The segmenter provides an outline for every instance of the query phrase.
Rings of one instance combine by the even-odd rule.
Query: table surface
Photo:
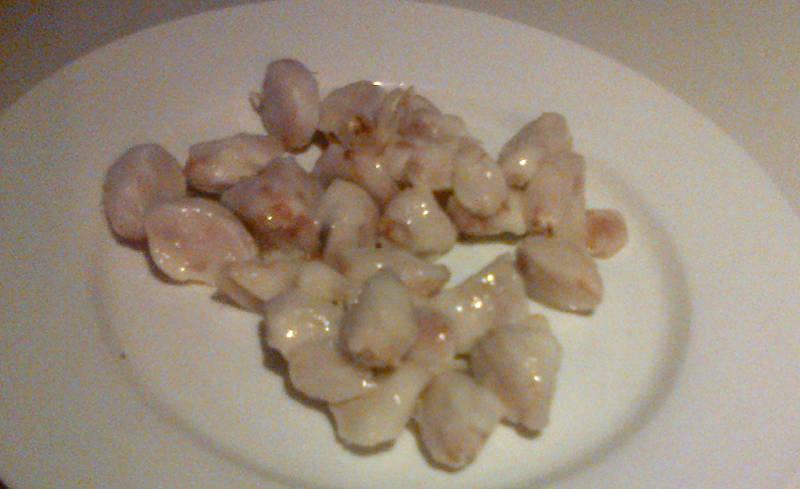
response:
[[[800,35],[800,11],[793,0],[709,0],[705,2],[643,2],[559,0],[446,0],[440,2],[514,20],[577,42],[613,58],[653,79],[706,115],[745,148],[775,182],[796,212],[800,216]],[[250,3],[246,0],[168,0],[154,3],[122,0],[40,2],[29,0],[0,0],[0,111],[6,108],[42,79],[69,62],[98,47],[143,28],[212,9]]]

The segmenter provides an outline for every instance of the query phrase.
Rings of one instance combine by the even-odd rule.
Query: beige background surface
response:
[[[646,2],[555,0],[531,1],[443,0],[446,4],[463,7],[518,21],[571,39],[612,57],[652,78],[705,114],[743,146],[761,164],[800,216],[800,8],[790,0],[680,2],[676,1]],[[0,0],[0,108],[6,107],[43,78],[71,60],[117,38],[152,25],[210,9],[240,4],[247,0],[172,0],[155,4],[130,0],[67,0],[59,2]]]

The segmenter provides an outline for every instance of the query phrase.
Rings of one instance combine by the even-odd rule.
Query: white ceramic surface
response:
[[[57,72],[3,114],[0,125],[2,171],[3,329],[0,346],[0,475],[14,487],[280,487],[284,483],[313,487],[549,487],[786,487],[800,460],[800,428],[796,423],[800,403],[799,332],[800,222],[754,163],[707,120],[641,76],[573,44],[510,22],[442,7],[345,1],[255,5],[193,17],[143,32],[103,48]],[[589,205],[620,207],[631,222],[632,240],[627,250],[601,265],[608,292],[598,314],[585,318],[547,312],[566,351],[551,424],[541,437],[526,440],[505,427],[496,432],[476,464],[456,475],[437,471],[425,463],[408,433],[392,451],[370,456],[355,456],[336,443],[328,417],[287,397],[280,377],[265,367],[256,335],[256,318],[211,301],[208,288],[168,286],[153,278],[142,255],[115,242],[107,230],[98,205],[103,171],[125,148],[137,142],[158,141],[183,159],[190,143],[259,126],[246,103],[246,94],[258,86],[266,61],[279,56],[299,57],[316,71],[325,89],[360,77],[413,84],[448,109],[464,115],[470,127],[493,151],[524,121],[546,109],[566,114],[579,149],[591,159]],[[478,268],[497,248],[461,249],[446,259],[460,276]]]

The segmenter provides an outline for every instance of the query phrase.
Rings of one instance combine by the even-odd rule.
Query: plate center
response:
[[[213,289],[198,285],[170,286],[153,276],[142,253],[107,240],[98,262],[96,290],[113,349],[118,350],[132,378],[153,405],[197,438],[246,466],[288,483],[306,487],[376,488],[381,487],[513,487],[562,476],[590,462],[636,430],[666,393],[681,357],[688,333],[689,307],[683,275],[669,238],[648,203],[601,163],[589,160],[587,200],[590,207],[609,207],[621,210],[629,225],[630,243],[616,257],[598,262],[605,288],[605,297],[595,314],[587,317],[559,312],[531,303],[531,310],[547,316],[564,352],[549,426],[536,438],[525,438],[507,426],[498,427],[473,465],[458,473],[450,473],[431,468],[420,452],[412,435],[407,431],[391,450],[371,455],[355,455],[338,443],[329,417],[318,408],[289,397],[282,377],[267,366],[258,336],[260,317],[212,300]],[[434,101],[464,117],[470,127],[483,128],[477,135],[493,153],[501,143],[500,134],[512,134],[516,118],[478,104],[433,95]],[[502,253],[514,249],[506,244],[459,246],[441,260],[452,269],[455,284]],[[497,125],[476,124],[487,117]],[[231,131],[220,126],[219,135]],[[192,141],[175,141],[184,146]]]

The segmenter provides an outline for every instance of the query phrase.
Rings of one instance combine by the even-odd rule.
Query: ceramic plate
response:
[[[354,1],[308,2],[253,5],[208,13],[150,29],[107,46],[61,69],[1,115],[0,123],[2,172],[2,329],[0,333],[0,476],[16,489],[62,487],[248,487],[367,488],[660,487],[786,488],[800,462],[800,332],[800,222],[756,164],[704,117],[645,78],[587,49],[533,29],[483,15],[438,6]],[[259,86],[266,62],[279,57],[297,57],[314,70],[324,90],[359,78],[412,85],[445,109],[463,116],[471,130],[493,154],[520,125],[547,109],[566,115],[578,150],[588,158],[589,206],[620,208],[629,222],[631,238],[627,249],[600,264],[606,287],[605,299],[594,316],[573,316],[530,306],[548,316],[565,351],[550,424],[539,437],[522,437],[508,427],[498,427],[475,463],[459,473],[442,472],[428,464],[408,431],[391,450],[368,455],[352,453],[339,443],[326,413],[290,397],[276,368],[267,365],[257,337],[258,318],[213,300],[210,287],[166,285],[152,274],[142,253],[113,240],[99,207],[103,172],[129,145],[157,141],[183,160],[190,144],[243,131],[262,131],[246,97]],[[509,247],[498,244],[458,248],[444,258],[458,281]]]

